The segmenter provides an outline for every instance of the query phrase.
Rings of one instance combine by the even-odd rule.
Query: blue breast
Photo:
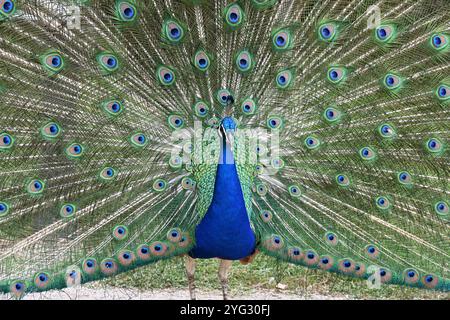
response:
[[[255,236],[251,228],[236,167],[233,161],[222,161],[226,163],[222,163],[218,165],[215,183],[214,193],[210,207],[202,220],[197,227],[195,235],[196,239],[196,244],[189,254],[192,258],[218,258],[230,260],[238,260],[246,257],[252,254],[255,249]],[[232,157],[231,148],[224,143],[221,154],[221,159],[226,159]]]

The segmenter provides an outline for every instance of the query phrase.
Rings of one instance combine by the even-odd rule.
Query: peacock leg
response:
[[[191,300],[196,300],[195,287],[195,267],[196,263],[194,259],[189,256],[187,256],[186,265],[186,271],[188,279],[188,283],[190,295]]]
[[[221,283],[223,295],[223,300],[228,300],[228,273],[230,269],[232,264],[232,260],[224,260],[220,259],[220,263],[219,270],[218,275],[219,273],[219,278]]]

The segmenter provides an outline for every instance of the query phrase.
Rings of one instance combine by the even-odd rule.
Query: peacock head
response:
[[[225,116],[221,121],[219,128],[219,135],[228,142],[230,143],[233,141],[233,137],[237,127],[236,121],[231,117],[229,116]]]
[[[235,131],[237,127],[236,121],[231,117],[227,116],[228,117],[224,117],[221,122],[221,130],[225,131],[226,132]]]

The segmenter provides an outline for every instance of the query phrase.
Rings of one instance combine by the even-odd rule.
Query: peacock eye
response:
[[[147,137],[142,133],[135,133],[137,134],[133,134],[130,138],[130,141],[131,143],[134,147],[141,148],[147,145],[148,141]]]
[[[27,286],[25,282],[21,281],[15,281],[11,284],[10,289],[10,291],[14,296],[18,298],[22,297],[25,292],[27,288]]]
[[[56,52],[52,52],[47,54],[40,57],[40,60],[43,67],[52,74],[54,74],[60,72],[64,67],[64,61],[60,53]]]
[[[185,29],[181,24],[181,23],[173,19],[169,19],[163,22],[163,36],[166,41],[174,45],[179,43],[184,39],[185,35]]]
[[[375,39],[380,43],[387,43],[391,42],[394,38],[395,37],[396,29],[394,25],[379,25],[375,30]]]
[[[234,102],[234,100],[233,95],[231,91],[227,89],[221,89],[217,91],[216,98],[220,105],[221,105],[224,107],[225,107]]]
[[[15,8],[15,5],[13,1],[11,0],[4,0],[2,5],[1,8],[1,12],[5,14],[5,15],[9,15],[12,14]]]
[[[116,170],[114,168],[110,167],[106,167],[101,170],[99,175],[101,180],[105,181],[109,181],[115,178],[117,174]]]
[[[379,250],[375,245],[371,244],[365,247],[366,255],[370,258],[375,259],[379,257],[380,252]]]
[[[49,281],[50,279],[48,274],[46,273],[40,272],[42,273],[39,273],[35,276],[34,281],[35,286],[40,289],[44,289],[49,285]]]
[[[269,129],[276,130],[282,129],[284,123],[282,118],[276,115],[272,115],[267,118],[267,126]]]
[[[426,147],[427,151],[435,155],[440,153],[443,151],[444,147],[443,143],[439,139],[435,138],[431,138],[426,141]]]
[[[154,243],[150,244],[150,251],[153,255],[160,256],[164,255],[167,251],[168,247],[165,243],[157,241],[158,242],[152,242]]]
[[[341,120],[342,113],[337,109],[333,107],[326,108],[323,114],[325,120],[330,123],[334,123],[339,122],[340,118]]]
[[[60,211],[60,215],[64,218],[69,218],[74,216],[76,212],[76,208],[75,205],[71,204],[65,204],[61,207]]]
[[[285,163],[284,160],[278,157],[271,159],[271,165],[275,170],[279,170],[283,168],[284,168]]]
[[[281,89],[285,89],[291,86],[293,79],[293,73],[289,70],[283,70],[277,73],[276,80],[277,87]]]
[[[80,158],[84,153],[84,148],[81,144],[75,143],[73,143],[66,148],[66,155],[70,158],[74,159],[76,158]]]
[[[292,48],[292,37],[291,33],[289,29],[279,29],[272,33],[272,45],[274,50],[277,51],[284,51]]]
[[[195,113],[197,117],[203,118],[208,114],[209,110],[209,106],[203,101],[197,101],[193,107]]]
[[[444,84],[442,84],[437,88],[436,93],[436,95],[439,99],[440,100],[444,101],[449,100],[450,96],[450,87]]]
[[[177,129],[183,128],[185,124],[184,119],[177,115],[170,115],[168,118],[168,123],[172,129],[179,130]]]
[[[111,53],[105,52],[98,54],[96,59],[100,66],[103,71],[109,73],[116,71],[119,67],[119,63],[117,57]]]
[[[414,269],[405,269],[403,273],[405,282],[409,284],[415,284],[419,281],[420,275],[418,271]]]
[[[347,73],[347,69],[343,67],[330,67],[328,70],[327,77],[330,82],[334,84],[337,84],[344,81],[346,79]]]
[[[14,139],[10,134],[6,133],[1,133],[0,136],[0,152],[3,151],[5,151],[11,149],[14,143]]]
[[[49,122],[41,128],[40,132],[43,138],[50,140],[59,137],[61,133],[61,128],[57,123],[53,122]]]
[[[436,213],[442,217],[448,216],[449,214],[449,205],[447,202],[443,201],[439,201],[435,203],[434,208]]]
[[[306,137],[304,141],[305,146],[309,149],[314,150],[312,149],[316,149],[321,146],[321,141],[315,136],[311,135],[311,136]]]
[[[270,211],[264,210],[260,213],[261,220],[262,219],[265,223],[266,221],[266,223],[271,221],[272,217],[272,213]]]
[[[250,72],[253,67],[253,63],[254,64],[252,55],[249,52],[245,50],[238,53],[235,59],[236,63],[237,70],[242,73]]]
[[[244,20],[245,15],[244,12],[241,7],[237,4],[230,4],[229,6],[225,8],[224,13],[224,19],[226,24],[233,30],[239,28],[242,24]]]
[[[96,273],[95,272],[97,268],[97,262],[96,260],[92,258],[87,258],[83,263],[83,271],[90,275],[94,273]]]
[[[192,178],[188,177],[184,177],[181,182],[182,188],[186,190],[191,190],[193,189],[195,185],[195,181]]]
[[[181,240],[182,234],[181,230],[178,228],[174,228],[170,230],[169,230],[167,234],[167,238],[170,242],[174,243],[178,243]]]
[[[27,185],[27,192],[33,195],[37,195],[43,193],[45,185],[43,181],[38,179],[31,179]]]
[[[140,250],[141,253],[143,254],[147,254],[149,251],[150,250],[146,247],[142,247]]]
[[[400,183],[401,184],[405,186],[411,186],[412,184],[412,178],[411,174],[406,171],[402,171],[397,174],[397,178]]]
[[[319,39],[323,41],[329,42],[333,41],[336,37],[337,33],[337,26],[333,23],[325,23],[320,26],[318,30],[319,35]]]
[[[100,265],[101,272],[106,275],[110,275],[114,274],[117,270],[118,268],[117,264],[114,259],[107,258],[102,261]]]
[[[388,73],[384,78],[384,84],[386,88],[390,90],[394,90],[400,88],[402,84],[403,80],[397,75],[390,73]]]
[[[338,174],[336,177],[336,181],[338,185],[342,187],[346,187],[350,185],[350,179],[344,174]]]
[[[301,188],[297,185],[291,185],[293,186],[289,186],[288,189],[289,193],[292,197],[297,198],[301,196],[302,192],[301,193]]]
[[[255,100],[251,99],[252,98],[248,98],[244,100],[241,105],[241,111],[246,115],[252,115],[256,112],[257,108],[257,104],[256,104]]]
[[[391,208],[391,204],[390,200],[387,197],[383,196],[379,196],[381,197],[377,197],[375,201],[378,208],[382,210],[387,210]]]
[[[325,239],[328,244],[334,246],[336,246],[338,243],[338,238],[336,234],[331,232],[327,232],[325,235]]]
[[[127,1],[122,1],[117,3],[116,7],[117,13],[118,18],[124,22],[128,22],[132,21],[136,18],[136,14],[137,12],[136,7],[129,2]]]
[[[9,210],[9,205],[5,202],[0,202],[0,217],[6,216],[8,214]]]
[[[448,36],[444,34],[433,34],[430,40],[432,48],[433,48],[438,51],[440,51],[444,49],[448,46]]]
[[[260,183],[256,185],[256,191],[259,196],[265,196],[268,192],[268,188],[264,183]]]
[[[390,139],[394,138],[396,135],[395,129],[389,124],[383,124],[378,127],[378,131],[381,137],[381,138]]]
[[[172,68],[161,66],[157,69],[157,75],[160,83],[165,86],[170,86],[174,83],[176,79],[174,71],[173,72]]]
[[[124,250],[118,254],[118,259],[120,264],[124,266],[128,266],[135,261],[135,257],[132,251]]]
[[[360,157],[364,160],[368,161],[373,160],[376,158],[376,154],[375,150],[370,147],[364,147],[359,151]]]
[[[107,101],[102,103],[102,107],[105,112],[109,115],[112,116],[116,116],[123,112],[123,103],[117,100],[110,100],[112,101]]]
[[[210,58],[208,54],[204,51],[202,50],[198,50],[200,51],[197,51],[194,57],[194,66],[199,70],[205,72],[203,71],[207,71],[210,65]]]
[[[119,225],[113,228],[113,237],[117,240],[124,240],[128,235],[128,229],[126,226],[122,225]]]
[[[161,179],[156,179],[153,184],[153,190],[160,192],[166,190],[167,184],[167,182],[165,180]]]

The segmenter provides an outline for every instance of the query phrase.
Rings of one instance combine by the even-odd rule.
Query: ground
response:
[[[341,276],[318,270],[311,270],[301,267],[279,262],[272,258],[259,254],[253,263],[245,266],[235,262],[230,272],[230,299],[259,299],[263,300],[286,299],[302,300],[307,299],[450,299],[450,294],[446,293],[389,285],[384,285],[378,289],[369,288],[366,281]],[[178,299],[188,299],[187,280],[185,275],[183,258],[176,258],[138,269],[109,279],[75,288],[28,295],[25,299]],[[198,299],[221,299],[220,287],[217,276],[218,260],[199,260],[196,273],[196,282]],[[8,297],[0,295],[0,299]]]

